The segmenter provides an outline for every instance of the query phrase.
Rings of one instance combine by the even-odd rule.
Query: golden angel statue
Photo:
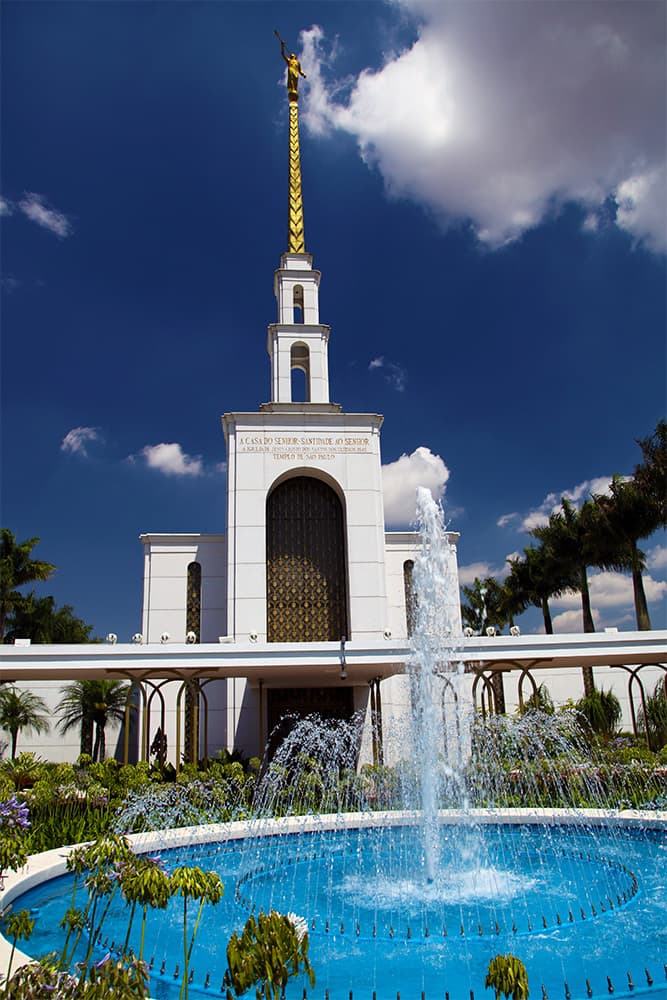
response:
[[[274,33],[280,42],[281,46],[281,55],[287,65],[287,87],[288,97],[290,101],[298,101],[298,84],[299,76],[306,78],[306,74],[302,70],[300,62],[295,53],[287,54],[286,44],[275,29]]]

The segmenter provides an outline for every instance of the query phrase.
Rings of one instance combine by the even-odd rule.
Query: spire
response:
[[[305,238],[302,195],[298,111],[298,98],[295,92],[294,99],[290,95],[289,108],[289,191],[288,214],[288,253],[305,253]]]
[[[276,30],[274,33],[281,43],[281,55],[287,65],[287,89],[289,105],[289,189],[288,212],[288,253],[306,254],[302,196],[298,110],[298,85],[299,77],[306,77],[294,52],[287,55],[286,45]]]

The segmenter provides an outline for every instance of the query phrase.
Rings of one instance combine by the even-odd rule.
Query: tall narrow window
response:
[[[347,613],[347,581],[344,515],[341,502],[331,487],[315,478],[302,476],[291,478],[278,485],[269,496],[267,502],[267,631],[269,642],[299,642],[338,641],[343,637],[349,637]]]
[[[295,285],[293,289],[293,322],[296,324],[300,324],[304,322],[304,296],[303,287],[300,285]]]
[[[196,641],[200,642],[201,624],[201,565],[197,562],[191,562],[187,568],[186,622],[186,632],[194,632],[197,638]]]
[[[408,637],[412,636],[414,628],[415,612],[415,599],[413,579],[414,560],[406,560],[403,566],[404,593],[405,597],[406,626]]]
[[[187,684],[185,692],[184,717],[184,741],[185,761],[196,762],[198,758],[199,740],[199,714],[196,710],[198,699],[197,691],[199,682],[195,681],[193,685]],[[191,632],[196,635],[196,642],[200,642],[201,632],[201,565],[196,561],[189,564],[187,568],[186,615],[186,633]]]
[[[302,343],[294,343],[291,348],[290,356],[291,378],[291,396],[292,402],[310,402],[310,359],[308,346]]]

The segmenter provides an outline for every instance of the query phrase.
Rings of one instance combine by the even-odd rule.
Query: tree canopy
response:
[[[41,698],[27,690],[19,690],[13,687],[4,686],[0,688],[0,728],[10,733],[11,741],[11,758],[15,759],[19,733],[23,730],[39,734],[48,732],[49,728],[47,705]]]
[[[0,532],[0,642],[11,643],[18,639],[28,639],[33,643],[90,643],[93,628],[75,615],[73,607],[66,604],[58,608],[52,596],[38,597],[33,589],[25,594],[19,589],[31,583],[48,580],[56,570],[55,566],[47,562],[33,559],[31,553],[40,539],[36,537],[19,543],[10,529],[2,528]]]
[[[81,753],[90,753],[94,761],[103,760],[106,752],[105,730],[108,722],[119,723],[124,720],[126,703],[130,685],[118,680],[88,679],[72,682],[61,689],[62,697],[56,708],[56,713],[60,718],[57,729],[64,734],[73,729],[79,729],[81,741]]]
[[[56,567],[48,562],[33,559],[30,554],[40,539],[36,537],[18,543],[13,533],[8,528],[1,528],[0,536],[0,641],[4,640],[7,618],[24,599],[18,588],[33,582],[47,580],[55,571]]]

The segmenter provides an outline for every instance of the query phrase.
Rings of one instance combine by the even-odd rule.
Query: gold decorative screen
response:
[[[414,627],[415,611],[416,609],[415,604],[416,598],[415,598],[413,578],[414,560],[406,560],[403,565],[404,593],[405,599],[406,621],[407,633],[408,637],[412,636]]]
[[[191,562],[187,568],[186,616],[186,632],[195,632],[198,642],[200,638],[201,616],[201,565],[197,562]]]
[[[267,499],[267,634],[269,642],[296,642],[337,641],[348,636],[345,537],[343,512],[340,500],[329,486],[314,477],[293,477],[280,484]]]

